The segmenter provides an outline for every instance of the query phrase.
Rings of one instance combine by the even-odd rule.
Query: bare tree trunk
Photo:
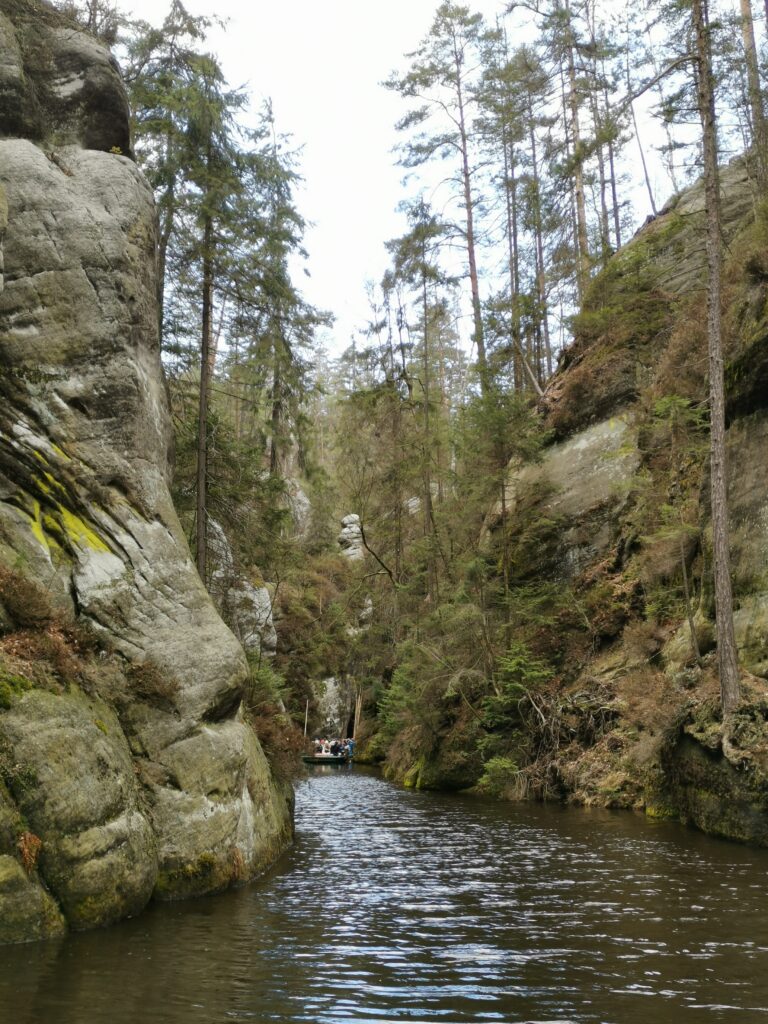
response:
[[[718,665],[720,678],[721,699],[724,716],[733,711],[740,699],[740,686],[733,616],[730,562],[725,439],[725,413],[721,318],[721,225],[715,106],[712,73],[710,33],[706,0],[692,0],[692,24],[696,41],[697,89],[699,111],[702,124],[707,231],[708,290],[707,296],[711,438],[711,493]]]
[[[164,314],[167,253],[174,224],[174,218],[176,207],[175,184],[175,176],[171,175],[170,181],[162,195],[157,201],[158,219],[157,272],[158,320],[161,346],[163,341]],[[165,157],[170,165],[171,159],[171,150],[172,146],[170,137],[166,137],[165,144]]]
[[[657,209],[647,166],[643,147],[640,136],[633,102],[629,103],[633,124],[635,138],[637,142],[641,160],[646,188],[648,193],[653,215],[657,215]]]
[[[455,63],[460,144],[462,164],[462,178],[466,223],[466,238],[473,316],[473,339],[476,347],[481,389],[483,393],[487,392],[489,385],[479,285],[479,277],[476,256],[476,245],[474,219],[474,206],[471,190],[471,175],[469,163],[468,135],[466,130],[464,93],[462,87],[462,56],[455,45],[454,52]]]
[[[595,4],[587,1],[585,7],[589,32],[589,39],[591,50],[591,57],[589,98],[596,142],[596,153],[598,161],[600,208],[601,262],[604,266],[611,253],[611,244],[607,198],[607,193],[609,184],[606,173],[606,150],[605,123],[600,106],[600,90],[601,76],[598,70],[598,61],[597,57],[599,49],[596,32],[595,13]]]
[[[278,350],[278,341],[275,337],[274,348],[274,360],[271,402],[271,413],[270,417],[271,431],[270,454],[270,476],[274,478],[280,473],[280,467],[281,442],[279,437],[282,423],[283,401],[281,363],[281,355]]]
[[[520,284],[517,203],[517,185],[515,175],[513,147],[503,137],[502,144],[504,158],[505,198],[507,226],[508,256],[512,321],[512,335],[514,350],[513,360],[514,372],[514,387],[516,391],[523,390],[524,385],[521,361],[520,328]],[[506,130],[502,133],[506,136]]]
[[[618,197],[616,163],[616,157],[614,145],[616,137],[612,126],[608,141],[608,155],[615,236],[616,250],[620,249],[622,244],[619,201]],[[612,123],[612,115],[605,70],[605,60],[601,61],[602,72],[603,94],[606,121],[610,124]]]
[[[740,0],[741,26],[747,73],[749,100],[752,128],[752,142],[756,152],[758,167],[758,180],[763,184],[766,180],[766,132],[765,115],[759,77],[757,54],[751,5],[751,0]]]
[[[568,97],[573,143],[573,192],[576,209],[578,258],[577,265],[577,287],[580,299],[584,295],[590,276],[590,260],[584,178],[584,148],[581,136],[579,105],[574,50],[575,44],[569,0],[565,0],[564,7],[567,17],[567,28],[565,44],[568,80]]]
[[[580,303],[582,296],[580,287],[578,226],[574,188],[569,186],[567,192],[568,198],[570,227],[574,256],[574,269],[577,298]],[[564,69],[561,64],[560,71],[560,78],[561,100],[563,115],[565,154],[567,165],[573,161],[573,154],[571,140],[571,128],[568,117],[568,102]]]
[[[601,265],[605,265],[611,253],[611,246],[607,200],[606,196],[608,186],[605,168],[605,158],[602,144],[597,144],[597,151],[600,203],[600,231],[601,253]],[[593,95],[591,100],[595,121],[598,131],[602,131],[597,98]]]
[[[535,243],[535,254],[536,285],[539,310],[539,316],[542,321],[547,362],[547,375],[551,377],[553,366],[552,350],[549,331],[548,306],[546,287],[546,276],[543,246],[543,230],[541,208],[540,181],[535,130],[533,120],[532,97],[528,94],[529,133],[531,152],[531,171],[534,191],[533,216]]]
[[[202,319],[201,346],[200,386],[198,415],[196,502],[196,564],[201,579],[206,583],[207,561],[207,487],[208,465],[208,420],[211,370],[213,292],[213,264],[212,253],[213,225],[211,215],[207,214],[204,221],[203,244]]]
[[[423,353],[422,372],[423,416],[424,428],[422,466],[423,494],[423,522],[424,534],[429,543],[428,590],[431,597],[438,600],[438,576],[434,556],[432,527],[434,520],[432,505],[431,456],[430,394],[428,293],[426,272],[422,276]],[[423,250],[422,255],[423,266],[426,266],[426,254]]]

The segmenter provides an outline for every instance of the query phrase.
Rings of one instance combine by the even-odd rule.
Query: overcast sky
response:
[[[352,332],[363,325],[367,315],[365,280],[379,280],[388,263],[382,242],[403,232],[403,223],[394,210],[405,194],[392,149],[398,139],[393,124],[406,110],[403,100],[379,86],[394,68],[406,66],[402,54],[415,49],[428,30],[440,0],[273,0],[267,4],[248,0],[184,0],[191,14],[216,14],[229,20],[225,32],[212,31],[209,48],[219,56],[230,85],[248,85],[256,110],[266,96],[272,98],[278,132],[291,134],[297,147],[302,147],[301,169],[305,182],[297,197],[300,211],[313,225],[306,237],[311,277],[303,281],[305,296],[315,305],[333,312],[338,319],[329,344],[337,353],[347,346]],[[157,25],[170,7],[166,0],[124,0],[120,6]],[[479,0],[470,7],[492,18],[504,6],[501,0]]]

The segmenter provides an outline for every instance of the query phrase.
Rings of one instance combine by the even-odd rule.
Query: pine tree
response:
[[[422,399],[421,470],[422,480],[421,499],[424,523],[424,533],[429,542],[429,589],[435,600],[439,599],[439,574],[436,562],[438,556],[449,579],[452,572],[436,522],[433,491],[435,467],[440,468],[442,462],[439,424],[434,424],[435,412],[442,408],[441,396],[436,396],[432,379],[435,351],[440,346],[431,334],[437,325],[433,315],[438,305],[436,290],[453,282],[441,270],[436,256],[451,228],[438,220],[422,198],[407,209],[411,231],[386,245],[393,254],[395,278],[417,293],[420,307],[421,357],[418,375]],[[438,480],[437,487],[439,493],[441,485]]]
[[[691,20],[695,43],[697,97],[702,129],[707,228],[707,329],[709,356],[711,493],[718,664],[723,712],[727,715],[734,710],[740,700],[740,684],[734,628],[727,498],[727,481],[725,439],[725,407],[721,312],[721,225],[717,139],[717,125],[712,68],[711,31],[706,0],[691,0]]]
[[[476,349],[481,388],[488,389],[488,379],[477,253],[476,200],[471,135],[472,110],[476,104],[475,84],[479,68],[479,48],[482,31],[482,17],[463,6],[444,1],[438,9],[429,34],[416,51],[407,55],[412,62],[409,70],[401,78],[394,74],[385,83],[386,87],[398,92],[403,98],[418,103],[397,124],[398,130],[412,132],[423,127],[403,147],[401,163],[411,169],[435,159],[453,159],[457,172],[455,182],[464,216],[461,228],[466,250],[473,319],[473,342]]]
[[[56,6],[64,14],[72,18],[87,31],[110,47],[117,42],[120,30],[125,21],[118,8],[117,4],[111,0],[58,0]]]

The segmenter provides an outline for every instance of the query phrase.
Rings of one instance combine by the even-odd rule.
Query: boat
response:
[[[340,765],[349,763],[350,759],[349,754],[341,754],[337,755],[327,754],[303,754],[302,761],[307,764],[326,765]]]

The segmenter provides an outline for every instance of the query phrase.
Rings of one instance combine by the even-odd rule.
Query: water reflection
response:
[[[60,943],[0,948],[0,1021],[18,1024],[131,1024],[140,1019],[171,1024],[217,1024],[229,1021],[307,1021],[316,1024],[385,1024],[389,1022],[604,1022],[608,1024],[729,1021],[734,1024],[768,1021],[768,924],[764,893],[768,853],[712,840],[669,824],[653,824],[626,814],[531,806],[517,807],[403,791],[358,770],[319,772],[297,792],[297,845],[266,878],[251,887],[210,899],[153,907],[141,917],[104,932],[76,935]]]

